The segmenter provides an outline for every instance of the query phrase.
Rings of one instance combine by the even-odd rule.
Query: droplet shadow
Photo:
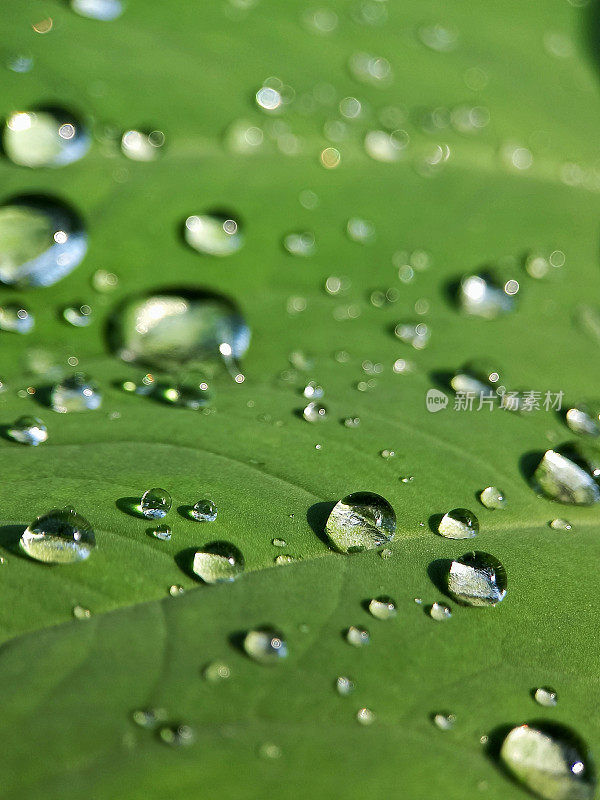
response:
[[[439,535],[439,525],[441,521],[445,514],[437,513],[439,514],[434,514],[429,517],[428,522],[429,527],[432,532]]]
[[[148,519],[142,512],[140,504],[140,497],[124,497],[116,500],[115,505],[121,511],[135,518],[147,520]]]
[[[188,547],[178,552],[174,558],[176,564],[181,571],[186,575],[196,581],[201,582],[198,576],[193,572],[193,565],[194,557],[198,549],[194,547]]]
[[[519,460],[519,470],[524,480],[529,486],[533,486],[533,477],[536,469],[544,455],[543,451],[531,451],[524,454]]]
[[[186,504],[177,506],[177,512],[182,518],[196,522],[199,522],[193,515],[193,506],[188,504]]]
[[[318,502],[309,507],[306,514],[307,522],[317,537],[330,549],[330,544],[325,530],[327,521],[333,509],[337,503],[335,502]]]
[[[446,596],[449,597],[447,579],[452,561],[449,559],[435,559],[428,565],[427,570],[428,577],[436,588]]]
[[[28,526],[24,524],[8,524],[6,525],[0,526],[0,546],[12,555],[16,555],[27,560],[31,560],[20,550],[19,543],[22,535]]]
[[[453,373],[447,370],[434,370],[428,375],[436,387],[445,392],[451,390],[450,382],[453,376]]]

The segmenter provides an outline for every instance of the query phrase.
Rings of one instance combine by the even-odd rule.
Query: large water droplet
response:
[[[140,502],[140,509],[145,517],[151,519],[161,519],[165,517],[170,510],[172,505],[172,499],[170,493],[161,488],[156,487],[147,490],[143,495]]]
[[[185,220],[184,235],[186,242],[194,249],[201,253],[216,256],[225,256],[236,253],[242,246],[245,241],[238,222],[230,213],[213,213],[215,214],[193,215]]]
[[[96,385],[81,374],[76,374],[53,386],[50,395],[50,403],[53,410],[60,413],[78,412],[88,410],[96,410],[101,406],[102,396]]]
[[[218,541],[207,545],[195,553],[193,563],[193,572],[206,583],[213,584],[233,581],[240,577],[244,570],[245,563],[243,555],[234,545],[227,542]]]
[[[481,503],[487,508],[493,510],[502,509],[506,507],[506,499],[503,491],[494,486],[487,486],[480,494]]]
[[[6,331],[23,334],[27,334],[33,329],[35,322],[33,314],[21,303],[9,302],[0,306],[0,329]]]
[[[451,510],[445,514],[440,521],[438,527],[438,532],[446,538],[453,539],[463,539],[475,537],[479,531],[479,523],[476,516],[470,511],[464,508],[459,508]]]
[[[395,618],[397,614],[397,607],[395,602],[391,597],[385,596],[381,596],[376,598],[371,599],[368,606],[369,611],[373,617],[382,620],[387,620]]]
[[[245,636],[243,642],[244,649],[248,656],[259,663],[267,665],[274,665],[287,656],[288,652],[287,648],[287,644],[282,634],[272,627],[266,626],[249,631]]]
[[[47,428],[41,419],[33,416],[23,416],[18,419],[8,429],[7,433],[10,438],[17,442],[28,445],[36,446],[47,441],[48,437]]]
[[[506,571],[499,560],[487,553],[475,551],[466,554],[461,558],[452,561],[447,578],[449,594],[462,604],[473,606],[483,606],[494,605],[504,599],[506,593],[507,583]]]
[[[565,415],[565,420],[569,428],[575,433],[595,437],[600,436],[600,402],[596,401],[591,401],[586,403],[581,403],[568,409]]]
[[[87,236],[78,217],[58,201],[27,196],[16,199],[0,207],[0,281],[6,284],[28,286],[49,286],[70,273],[82,261],[87,249]]]
[[[544,493],[547,497],[565,504],[582,505],[591,505],[600,501],[600,451],[590,445],[574,444],[560,448],[560,451],[547,450],[534,473],[532,481],[534,488]]]
[[[31,523],[23,533],[20,540],[20,548],[33,559],[47,563],[61,564],[74,563],[87,559],[96,543],[93,530],[89,522],[73,510],[65,508],[52,510],[41,516]]]
[[[123,11],[123,4],[122,0],[71,0],[71,8],[80,15],[89,18],[104,21],[110,21],[119,17]]]
[[[461,308],[464,312],[470,315],[491,319],[513,310],[515,306],[515,296],[520,288],[517,280],[509,279],[503,284],[496,282],[492,276],[487,275],[467,275],[461,281],[458,292],[458,301]]]
[[[369,492],[356,492],[345,497],[336,504],[328,518],[326,525],[326,533],[334,549],[342,553],[353,553],[377,548],[393,539],[396,529],[396,517],[393,508],[382,496]]]
[[[541,723],[530,723],[513,728],[504,739],[499,754],[501,763],[508,772],[513,777],[539,798],[546,800],[592,800],[595,787],[595,776],[586,744],[572,731],[564,725]]]
[[[199,522],[213,522],[216,520],[218,513],[218,509],[215,503],[208,499],[202,499],[193,506],[190,512],[192,518]]]
[[[535,702],[544,707],[552,707],[556,706],[558,701],[557,692],[553,689],[549,687],[538,687],[534,693],[534,698]]]
[[[82,158],[88,151],[90,144],[90,138],[86,129],[76,117],[63,109],[57,108],[43,108],[33,111],[20,111],[12,113],[8,118],[4,127],[2,143],[7,157],[16,164],[29,167],[60,167]]]
[[[223,361],[238,383],[244,380],[238,361],[247,351],[250,340],[250,329],[236,305],[225,296],[199,289],[167,289],[132,297],[119,307],[112,320],[109,335],[112,348],[123,360],[168,370],[184,365],[194,366],[216,359]]]

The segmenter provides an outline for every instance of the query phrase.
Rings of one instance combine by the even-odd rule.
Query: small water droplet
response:
[[[506,571],[499,560],[487,553],[476,551],[472,551],[451,562],[447,579],[449,594],[462,604],[473,606],[483,606],[494,605],[503,600],[506,594],[507,582]]]
[[[80,605],[75,605],[72,609],[72,613],[74,618],[80,620],[86,620],[91,618],[91,613],[89,609],[84,607]]]
[[[18,419],[8,428],[7,435],[13,440],[22,444],[36,446],[47,441],[48,437],[47,428],[41,419],[33,416],[23,416]]]
[[[172,499],[170,493],[161,488],[156,487],[147,490],[141,497],[140,506],[140,510],[146,518],[153,519],[161,519],[165,517],[170,510],[172,505]]]
[[[338,502],[331,512],[326,524],[326,533],[334,549],[342,553],[355,553],[365,550],[374,549],[388,543],[393,539],[396,529],[396,517],[393,509],[383,497],[370,492],[357,492],[348,495]]]
[[[23,334],[27,334],[33,329],[35,322],[34,316],[30,310],[21,303],[10,302],[0,306],[0,329],[5,331]]]
[[[419,350],[423,349],[428,346],[431,333],[429,326],[422,322],[418,323],[398,323],[394,330],[395,335],[403,342],[412,345],[413,348]]]
[[[281,748],[276,744],[272,742],[266,742],[261,744],[258,750],[258,755],[262,758],[269,760],[276,759],[280,758],[282,754]]]
[[[263,627],[251,630],[245,635],[243,642],[243,647],[248,656],[261,664],[270,665],[277,663],[288,655],[287,643],[282,633],[269,626]]]
[[[487,486],[480,494],[480,501],[486,508],[494,510],[506,508],[506,499],[503,491],[494,486]]]
[[[322,398],[324,394],[323,388],[314,381],[310,381],[303,389],[303,394],[305,398],[312,400],[317,400]]]
[[[395,601],[391,598],[387,596],[381,596],[370,600],[368,608],[372,616],[380,620],[387,620],[395,618],[397,614],[397,607]]]
[[[217,541],[205,546],[202,550],[198,550],[194,556],[192,569],[195,574],[208,584],[231,582],[239,578],[244,573],[245,563],[243,555],[232,543]]]
[[[549,522],[550,527],[555,530],[571,531],[573,526],[568,520],[561,518],[556,518]]]
[[[600,436],[600,402],[594,400],[593,402],[581,403],[568,409],[565,415],[565,420],[569,428],[575,433],[595,437]]]
[[[436,713],[431,716],[433,722],[439,730],[446,731],[450,730],[454,727],[456,720],[456,716],[451,713]]]
[[[118,286],[119,280],[117,275],[104,269],[98,269],[93,274],[91,280],[92,289],[100,293],[105,293],[113,291]]]
[[[218,511],[216,504],[212,501],[208,499],[202,499],[193,506],[190,512],[192,518],[199,522],[213,522],[217,519]]]
[[[406,484],[414,481],[414,476],[410,475],[408,476],[404,476],[400,477],[401,482]]]
[[[380,457],[384,459],[384,460],[388,460],[394,458],[396,455],[395,450],[385,449],[381,451],[380,452]]]
[[[159,738],[166,744],[173,747],[179,747],[188,746],[192,744],[195,738],[195,731],[190,726],[183,724],[162,726],[159,731]]]
[[[451,608],[449,606],[436,602],[434,602],[429,609],[429,616],[436,621],[444,621],[451,618],[452,614]]]
[[[513,279],[509,279],[502,284],[487,273],[483,275],[467,275],[461,281],[458,293],[458,302],[462,310],[468,315],[477,316],[487,319],[492,319],[513,310],[515,306],[515,296],[519,290],[519,283]]]
[[[592,800],[595,788],[595,777],[586,744],[570,729],[565,726],[554,723],[531,723],[515,727],[506,736],[501,746],[499,755],[500,761],[509,774],[534,794],[544,800]]]
[[[484,360],[475,360],[467,363],[455,372],[450,381],[450,386],[456,393],[460,393],[477,397],[495,392],[500,380],[500,375],[495,365],[491,364]]]
[[[419,38],[424,45],[432,50],[445,53],[454,50],[458,43],[459,35],[456,30],[450,27],[438,23],[429,25],[421,26],[418,30],[418,34]]]
[[[288,554],[282,554],[274,557],[274,563],[277,565],[283,565],[292,563],[297,560],[292,556]]]
[[[335,687],[338,694],[342,696],[346,696],[351,694],[354,691],[355,687],[354,681],[348,676],[339,676],[335,682]]]
[[[302,413],[305,420],[308,422],[314,423],[323,420],[327,417],[327,411],[326,407],[316,402],[312,401],[303,409]]]
[[[372,725],[376,718],[375,714],[370,708],[364,707],[357,711],[356,716],[357,721],[364,726]]]
[[[31,168],[46,167],[60,167],[82,158],[89,149],[91,140],[87,130],[77,118],[65,110],[58,108],[41,108],[33,111],[18,111],[10,114],[5,124],[2,142],[5,154],[13,163]]]
[[[278,538],[275,538],[271,540],[272,545],[278,547],[285,547],[286,545],[286,541],[282,539]]]
[[[357,217],[353,217],[348,220],[346,229],[348,237],[353,241],[364,244],[372,243],[376,237],[376,233],[374,224],[367,220]]]
[[[305,257],[312,255],[316,251],[316,247],[314,234],[307,232],[291,233],[286,236],[283,241],[284,248],[292,255],[296,256]]]
[[[359,648],[368,645],[370,641],[370,635],[368,630],[355,626],[351,626],[346,630],[345,637],[347,642],[355,647]]]
[[[103,21],[111,21],[119,17],[123,11],[123,4],[122,0],[71,0],[71,8],[79,15],[88,18]]]
[[[600,502],[600,451],[590,445],[577,443],[565,446],[558,451],[548,449],[533,474],[532,483],[533,487],[552,499],[565,504],[580,505],[590,505]]]
[[[102,405],[102,396],[95,383],[87,379],[85,375],[79,373],[65,379],[52,387],[50,395],[50,405],[55,412],[64,413],[79,412],[89,410],[96,410]]]
[[[438,527],[438,532],[446,538],[453,539],[463,539],[475,537],[479,531],[479,523],[477,518],[470,510],[463,508],[459,508],[451,510],[445,514],[440,521]]]
[[[143,728],[150,729],[155,729],[161,722],[165,721],[167,717],[167,711],[163,708],[149,708],[136,710],[132,714],[132,719],[135,724]]]
[[[230,255],[240,250],[244,243],[244,239],[239,222],[235,219],[233,214],[227,213],[214,214],[192,215],[185,220],[184,235],[186,242],[194,249],[203,254],[222,257]]]
[[[535,702],[544,707],[553,707],[557,705],[558,700],[557,693],[554,689],[545,686],[536,688],[534,692],[534,698]]]
[[[149,534],[155,538],[164,541],[170,541],[172,537],[172,532],[171,528],[167,525],[159,525],[149,529]]]
[[[165,141],[165,135],[160,131],[149,131],[128,130],[123,135],[121,141],[121,149],[124,155],[132,160],[146,162],[152,161],[158,158]]]
[[[218,683],[229,678],[231,674],[231,670],[228,664],[221,661],[213,661],[206,666],[203,670],[203,675],[204,679],[211,683]]]
[[[392,550],[388,548],[385,548],[381,550],[379,554],[382,559],[385,560],[389,559],[392,555]]]
[[[357,52],[350,57],[349,64],[349,69],[352,75],[358,80],[364,83],[382,87],[389,85],[393,79],[393,74],[391,64],[384,58],[380,57],[364,52]]]
[[[170,597],[176,597],[182,595],[185,593],[183,586],[176,584],[172,584],[168,590]]]
[[[344,417],[343,422],[344,426],[348,428],[357,428],[360,424],[360,418],[356,416],[350,417]]]
[[[71,509],[52,509],[34,520],[23,533],[20,540],[20,547],[28,555],[35,560],[47,563],[62,564],[74,563],[87,559],[95,547],[95,535],[90,523],[83,517]]]
[[[91,323],[93,319],[91,307],[87,304],[84,303],[80,304],[72,305],[65,307],[62,313],[64,320],[75,327],[86,327]]]

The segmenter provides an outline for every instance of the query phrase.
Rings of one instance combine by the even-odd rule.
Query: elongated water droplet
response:
[[[359,724],[366,726],[371,725],[375,721],[376,717],[375,713],[371,709],[364,707],[357,711],[356,718]]]
[[[568,520],[561,518],[554,518],[549,524],[550,527],[555,530],[571,531],[573,526]]]
[[[172,537],[172,532],[171,528],[167,525],[159,525],[149,529],[149,532],[153,537],[162,541],[170,541]]]
[[[111,21],[119,17],[123,11],[123,4],[122,0],[71,0],[71,8],[79,15],[87,18],[104,21]]]
[[[575,433],[595,437],[600,436],[600,404],[597,400],[592,402],[581,403],[568,409],[565,415],[565,420],[569,428]]]
[[[18,419],[9,428],[7,433],[13,440],[22,444],[36,446],[47,441],[48,437],[47,428],[41,419],[33,416],[23,416]]]
[[[102,396],[96,385],[81,374],[76,374],[53,386],[50,395],[50,403],[53,410],[59,413],[79,412],[89,410],[96,410],[102,405]]]
[[[0,306],[0,329],[3,330],[23,334],[27,334],[33,329],[35,322],[33,315],[22,303],[6,303]]]
[[[572,444],[556,450],[547,450],[533,475],[532,482],[533,487],[550,498],[565,504],[580,505],[590,505],[600,502],[600,451],[590,445]]]
[[[457,393],[462,393],[466,395],[471,394],[477,398],[482,395],[488,395],[495,392],[500,379],[499,372],[495,366],[483,360],[478,359],[467,363],[454,374],[450,381],[451,388]]]
[[[395,601],[391,598],[387,596],[381,596],[370,600],[368,608],[372,616],[381,620],[387,620],[395,618],[397,614],[397,607]]]
[[[350,677],[346,676],[339,676],[336,680],[335,684],[336,692],[342,696],[346,696],[350,694],[354,691],[355,686],[354,682]]]
[[[447,578],[449,594],[462,604],[473,606],[483,606],[494,605],[504,599],[506,594],[507,582],[506,571],[499,560],[487,553],[476,551],[472,551],[460,558],[452,561]]]
[[[245,636],[243,643],[244,649],[248,656],[259,663],[267,665],[273,665],[285,658],[288,654],[287,644],[282,633],[269,626],[266,626],[249,631]]]
[[[357,492],[346,496],[336,504],[326,523],[326,533],[334,549],[342,553],[355,553],[365,550],[375,549],[391,541],[394,537],[396,529],[396,517],[393,509],[383,497],[370,492]]]
[[[503,491],[494,486],[487,486],[480,494],[480,498],[481,502],[486,508],[494,510],[497,509],[502,509],[506,507],[506,499]]]
[[[370,641],[370,635],[368,630],[354,626],[350,626],[345,633],[345,637],[347,642],[355,647],[359,648],[368,645]]]
[[[156,728],[161,722],[165,721],[167,717],[167,711],[163,708],[149,708],[136,710],[132,714],[132,719],[135,724],[143,728],[152,729]]]
[[[327,410],[325,406],[313,401],[308,404],[303,410],[303,416],[306,421],[311,423],[318,422],[325,419],[327,416]]]
[[[454,727],[456,720],[455,715],[451,713],[436,713],[432,715],[432,720],[435,726],[441,730],[446,731],[450,730]]]
[[[70,210],[56,200],[25,196],[0,207],[0,281],[6,284],[28,286],[49,286],[70,273],[82,261],[87,249],[87,237],[80,219]]]
[[[217,519],[218,511],[216,504],[212,501],[208,499],[204,499],[197,502],[191,509],[190,514],[192,518],[199,522],[213,522]]]
[[[145,517],[151,519],[160,519],[165,517],[170,510],[172,505],[172,499],[170,493],[161,488],[156,487],[147,490],[142,496],[140,504],[140,509]]]
[[[491,275],[467,275],[461,281],[458,294],[458,301],[461,308],[466,314],[491,319],[513,310],[515,306],[515,296],[520,288],[517,280],[509,279],[503,284],[499,283]]]
[[[226,297],[206,290],[185,288],[162,290],[135,296],[127,300],[119,307],[111,320],[109,338],[113,351],[126,362],[134,362],[165,370],[175,370],[182,365],[198,366],[208,361],[221,360],[237,382],[242,382],[244,378],[238,361],[247,351],[250,341],[250,329],[236,305]]]
[[[535,795],[544,800],[592,800],[595,788],[595,776],[586,744],[570,729],[562,725],[542,722],[521,725],[512,729],[505,738],[500,749],[500,761],[509,774]]]
[[[43,167],[60,167],[82,158],[87,152],[90,146],[90,137],[85,127],[74,115],[60,108],[42,108],[34,111],[16,111],[9,116],[4,127],[2,143],[7,157],[16,164],[32,168]]]
[[[96,545],[94,532],[89,522],[83,517],[71,509],[54,509],[34,520],[23,533],[20,540],[20,548],[33,559],[47,563],[62,564],[74,563],[87,559]]]
[[[175,724],[161,727],[159,731],[159,738],[166,744],[172,747],[184,747],[193,744],[195,737],[195,732],[193,728],[188,725],[182,724]]]
[[[92,310],[88,304],[80,303],[81,304],[71,305],[64,308],[62,313],[64,320],[75,327],[86,327],[93,321]]]
[[[444,621],[450,619],[452,615],[451,607],[437,602],[434,602],[429,609],[429,613],[430,617],[436,621]]]
[[[211,683],[218,683],[229,678],[231,674],[231,670],[228,664],[221,661],[213,661],[204,668],[202,673],[205,680]]]
[[[463,508],[458,508],[446,513],[439,522],[438,531],[444,538],[455,539],[463,539],[475,537],[479,531],[479,523],[477,518],[470,510]]]
[[[72,610],[73,618],[80,620],[87,620],[91,618],[91,613],[89,609],[84,607],[80,605],[75,605]]]
[[[239,251],[245,241],[239,225],[233,214],[227,213],[219,213],[216,214],[192,215],[186,219],[184,230],[185,240],[191,247],[201,253],[214,256],[227,256]]]
[[[205,546],[194,554],[192,571],[206,583],[211,584],[230,582],[234,581],[243,574],[245,563],[242,553],[231,543],[220,541]]]
[[[297,559],[292,556],[288,554],[282,554],[274,557],[274,563],[277,565],[283,565],[292,563],[297,560]]]
[[[552,707],[556,706],[558,701],[557,692],[553,689],[549,687],[538,687],[534,693],[534,698],[535,702],[544,707]]]

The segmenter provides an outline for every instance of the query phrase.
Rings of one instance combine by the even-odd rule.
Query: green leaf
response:
[[[427,412],[424,397],[440,376],[479,356],[496,365],[507,388],[562,392],[570,403],[594,393],[597,363],[597,131],[600,121],[596,53],[590,51],[591,11],[557,0],[536,4],[366,3],[390,8],[382,26],[359,24],[356,3],[330,2],[339,24],[327,37],[306,28],[304,2],[178,3],[132,0],[122,18],[108,24],[82,19],[64,3],[5,0],[2,56],[31,51],[35,65],[30,73],[1,72],[2,115],[54,100],[92,117],[96,139],[87,157],[61,170],[30,170],[0,161],[2,200],[22,193],[51,193],[72,204],[86,219],[91,249],[81,266],[53,287],[18,292],[4,287],[0,300],[24,299],[37,319],[30,336],[2,333],[2,425],[27,412],[43,416],[50,440],[34,450],[0,439],[2,485],[0,595],[3,796],[20,800],[190,797],[261,798],[268,796],[458,798],[526,795],[498,770],[480,738],[527,719],[546,718],[570,724],[598,751],[600,720],[590,701],[598,690],[596,562],[600,553],[596,508],[563,508],[533,494],[523,458],[574,437],[557,414],[541,410],[523,417],[499,410]],[[173,408],[121,391],[119,383],[144,374],[111,355],[104,331],[113,308],[132,292],[173,284],[207,286],[237,300],[254,332],[241,386],[219,372],[212,378],[215,414]],[[508,597],[495,609],[453,608],[452,619],[440,626],[423,610],[444,597],[435,582],[435,561],[461,555],[474,543],[447,541],[431,532],[430,518],[461,505],[478,513],[481,530],[475,545],[499,558],[508,570]],[[329,550],[322,534],[326,505],[358,489],[381,493],[396,510],[399,528],[387,561],[374,552],[344,557]],[[18,532],[39,513],[69,503],[91,520],[99,545],[87,562],[61,568],[38,564],[18,554]],[[492,321],[462,316],[447,298],[453,280],[506,257],[515,258],[521,287],[516,313]],[[183,219],[216,207],[231,208],[243,222],[246,244],[239,253],[223,259],[199,256],[180,241]],[[45,380],[33,367],[48,356],[61,374],[83,369],[101,385],[105,401],[100,411],[60,415],[42,406]],[[216,538],[234,543],[245,555],[248,574],[233,585],[204,587],[189,571],[192,550]],[[392,165],[369,160],[362,141],[387,106],[403,109],[410,142],[405,158]],[[272,670],[253,663],[237,647],[239,633],[266,622],[284,630],[291,655]],[[163,486],[173,495],[171,542],[149,537],[148,523],[123,509],[151,486]],[[166,707],[169,721],[191,724],[197,739],[189,748],[172,749],[130,721],[135,708]],[[128,161],[106,133],[156,126],[166,134],[165,155],[151,164]],[[422,110],[463,106],[489,109],[489,125],[465,134],[448,125],[428,134],[421,129]],[[356,82],[347,65],[357,51],[387,58],[395,76],[386,88]],[[270,74],[294,88],[296,101],[277,118],[259,111],[252,97]],[[264,146],[252,156],[231,152],[225,132],[240,118],[264,130]],[[301,419],[302,387],[310,379],[324,385],[329,418],[313,426]],[[333,144],[322,131],[347,95],[360,99],[364,114],[346,123],[347,139]],[[567,264],[538,282],[520,268],[524,253],[564,251]],[[396,322],[422,320],[431,326],[431,344],[418,352],[392,336]],[[421,43],[419,29],[437,23],[458,32],[455,50],[437,53]],[[394,253],[430,253],[431,266],[407,284],[398,281]],[[68,328],[58,311],[74,301],[90,302],[96,317],[89,329]],[[394,596],[400,609],[395,621],[370,619],[362,603],[378,593]],[[287,232],[314,231],[317,253],[296,259],[281,247]],[[219,505],[217,522],[200,526],[181,511],[205,496]],[[344,233],[352,216],[373,221],[377,241],[362,247]],[[501,486],[509,502],[504,512],[483,509],[476,496],[487,485]],[[117,273],[120,286],[110,294],[94,294],[90,278],[99,267]],[[216,686],[201,679],[202,668],[217,658],[231,665],[231,677]],[[370,627],[371,645],[357,651],[344,641],[341,631],[353,624]],[[535,707],[529,690],[551,684],[560,696],[555,710]],[[299,155],[285,155],[274,140],[278,122],[299,138]],[[449,160],[425,178],[422,165],[437,145],[448,145]],[[344,296],[330,297],[322,288],[329,275],[348,276],[352,286]],[[358,391],[366,361],[384,365],[372,391]],[[378,308],[368,301],[372,291],[399,288],[398,302]],[[430,723],[432,712],[455,712],[456,728],[442,733]],[[289,356],[297,350],[310,355],[315,367],[290,374]],[[319,155],[326,146],[337,146],[342,158],[337,169],[324,170]],[[339,673],[355,679],[355,694],[340,698],[333,687]],[[531,167],[518,170],[510,160],[516,147],[532,154]],[[365,705],[377,714],[371,727],[358,725],[355,712]],[[391,365],[400,358],[415,362],[414,373],[396,374]],[[548,521],[566,515],[574,531],[551,531]],[[30,27],[47,16],[54,20],[51,32],[37,35]],[[298,202],[307,188],[320,198],[313,211]],[[72,620],[78,603],[92,611],[91,620]],[[281,748],[279,759],[259,755],[268,742]],[[300,297],[307,309],[289,314],[290,298]],[[357,429],[340,424],[345,416],[361,417]],[[314,113],[302,113],[308,95],[316,96]],[[173,583],[187,589],[183,597],[168,597]],[[414,310],[421,298],[430,304],[422,318]],[[298,560],[275,567],[280,552]]]

